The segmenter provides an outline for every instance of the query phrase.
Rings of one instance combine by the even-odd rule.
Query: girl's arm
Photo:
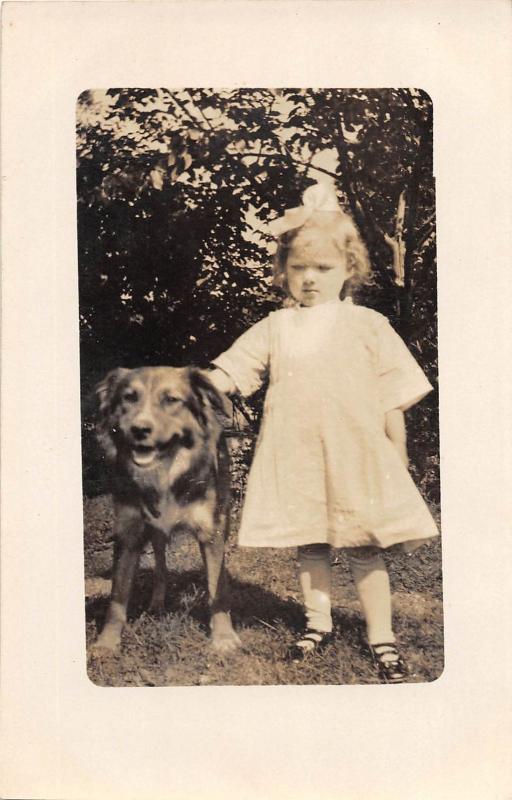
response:
[[[407,437],[404,414],[401,409],[396,408],[386,412],[385,417],[385,432],[387,436],[395,446],[405,466],[408,467],[409,463],[407,448]]]
[[[217,368],[212,371],[208,372],[208,377],[217,389],[221,392],[229,395],[235,393],[236,387],[234,383],[228,374],[222,370]]]

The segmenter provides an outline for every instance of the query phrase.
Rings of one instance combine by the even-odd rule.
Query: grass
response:
[[[196,541],[184,535],[175,538],[168,548],[168,588],[165,615],[157,620],[146,612],[151,594],[153,558],[150,547],[143,555],[119,655],[96,653],[89,649],[102,625],[110,593],[112,557],[112,512],[109,497],[104,495],[84,500],[85,537],[86,621],[89,678],[98,686],[371,684],[378,682],[372,666],[364,652],[364,626],[348,567],[340,551],[333,551],[333,592],[335,643],[325,653],[298,665],[285,663],[283,655],[303,622],[294,549],[238,549],[235,535],[228,546],[227,564],[232,586],[232,617],[243,644],[242,650],[222,659],[211,650],[208,639],[206,585]],[[388,558],[394,601],[396,630],[410,668],[409,682],[435,681],[443,668],[442,599],[440,544],[436,542],[411,556],[395,555]]]

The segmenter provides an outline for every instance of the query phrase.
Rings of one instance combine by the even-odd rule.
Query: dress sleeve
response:
[[[384,412],[397,408],[405,411],[424,397],[433,388],[420,367],[399,335],[393,329],[387,319],[383,318],[377,329],[378,343],[378,378],[379,392]]]
[[[235,341],[231,347],[212,361],[213,365],[219,368],[229,375],[242,396],[251,396],[261,385],[269,366],[270,352],[270,318],[266,317],[251,327]]]

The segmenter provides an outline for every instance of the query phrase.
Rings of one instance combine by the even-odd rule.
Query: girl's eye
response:
[[[326,272],[331,270],[332,268],[331,266],[327,265],[319,265],[319,270],[322,272]]]
[[[132,402],[137,402],[138,398],[138,393],[134,390],[127,390],[123,395],[123,399],[127,402],[134,403]]]
[[[303,266],[299,264],[291,264],[290,267],[292,270],[297,271],[301,271],[303,270]]]

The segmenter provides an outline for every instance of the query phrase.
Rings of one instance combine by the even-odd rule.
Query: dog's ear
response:
[[[230,419],[232,415],[232,406],[230,400],[221,392],[217,389],[208,377],[208,372],[195,368],[189,368],[189,377],[191,388],[202,404],[208,403],[213,409],[224,417]]]
[[[96,387],[96,393],[99,403],[99,410],[100,414],[104,414],[110,411],[112,401],[114,397],[117,388],[123,377],[125,377],[130,371],[129,369],[121,368],[117,368],[110,371]]]
[[[100,383],[96,387],[96,393],[98,400],[98,418],[96,428],[96,435],[99,443],[104,451],[106,456],[111,459],[115,458],[117,452],[112,435],[113,434],[111,416],[113,409],[113,401],[118,387],[121,381],[131,370],[123,368],[117,368],[110,371]]]

